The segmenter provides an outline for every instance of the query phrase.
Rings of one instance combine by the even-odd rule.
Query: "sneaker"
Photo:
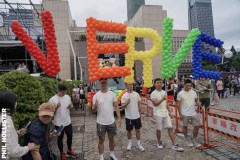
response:
[[[145,150],[141,144],[138,145],[139,150],[143,152],[144,150],[145,152]]]
[[[109,155],[111,160],[117,160],[116,156],[114,155],[116,154],[112,154],[110,155]]]
[[[177,145],[173,145],[172,148],[174,150],[179,152],[183,152],[184,150],[184,149],[180,147],[176,144]]]
[[[67,151],[67,157],[69,157],[76,158],[77,156],[77,154],[71,149]]]
[[[163,146],[162,142],[158,142],[157,145],[158,148],[161,149],[163,148]]]
[[[130,142],[127,146],[127,151],[131,151],[132,144]]]
[[[193,140],[193,145],[197,148],[201,146],[200,144],[195,141],[197,140]]]
[[[61,160],[66,160],[66,154],[65,153],[61,153],[60,158],[61,156]]]
[[[187,140],[186,139],[186,144],[187,146],[192,147],[194,146],[192,142]]]

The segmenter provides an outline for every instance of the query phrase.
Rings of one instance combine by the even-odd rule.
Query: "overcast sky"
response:
[[[86,18],[93,17],[102,20],[112,21],[122,23],[127,20],[127,7],[126,0],[69,0],[69,2],[73,19],[75,19],[79,27],[80,26],[86,26]],[[237,48],[240,48],[240,0],[212,0],[213,13],[213,17],[215,33],[215,37],[220,39],[225,42],[224,47],[227,49],[233,45]],[[174,29],[188,29],[188,11],[187,0],[145,0],[146,5],[162,5],[164,10],[167,10],[168,17],[174,18]],[[42,0],[31,0],[34,2],[38,3]],[[16,0],[7,0],[11,2]],[[28,2],[28,0],[20,0],[23,1]]]

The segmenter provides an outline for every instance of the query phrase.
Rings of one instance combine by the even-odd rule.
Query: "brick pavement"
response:
[[[184,147],[185,151],[181,153],[181,152],[172,151],[171,147],[172,147],[170,139],[167,134],[167,130],[164,130],[162,134],[162,140],[166,146],[162,149],[158,149],[156,145],[155,128],[154,124],[147,117],[143,117],[142,120],[143,124],[141,141],[146,151],[141,153],[136,147],[136,139],[134,133],[132,141],[133,145],[132,151],[126,151],[127,142],[127,138],[125,128],[125,123],[123,118],[123,123],[121,128],[118,128],[118,134],[115,139],[116,146],[115,151],[116,155],[119,160],[148,160],[146,159],[156,160],[212,160],[211,156],[207,156],[207,154],[200,151],[194,148],[187,147],[181,137],[177,137],[177,141],[180,146]],[[82,139],[84,144],[83,146],[84,158],[87,160],[97,160],[99,155],[98,154],[97,143],[98,145],[98,139],[96,135],[96,119],[95,115],[87,115],[85,120],[85,126],[84,139],[81,131],[74,133],[73,142],[73,149],[78,153],[82,152]],[[76,115],[72,117],[72,124],[78,128],[83,124],[83,117],[77,117],[78,113],[73,113]],[[106,160],[110,159],[108,155],[109,153],[108,141],[106,137],[105,146],[105,152],[104,156]],[[54,152],[58,154],[58,148],[57,150],[56,139],[51,142],[54,143],[52,146]],[[66,142],[66,136],[63,141]],[[66,145],[64,145],[65,150],[66,152]]]

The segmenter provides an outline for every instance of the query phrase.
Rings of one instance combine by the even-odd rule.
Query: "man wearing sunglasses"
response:
[[[116,136],[117,132],[117,128],[114,117],[114,111],[113,107],[115,107],[118,118],[119,128],[121,125],[121,117],[119,107],[118,107],[116,95],[112,91],[108,90],[108,83],[107,79],[103,78],[99,79],[100,85],[100,91],[99,91],[94,95],[93,100],[93,104],[92,109],[93,111],[97,111],[97,136],[99,137],[98,148],[99,154],[99,158],[100,160],[104,160],[103,154],[104,152],[104,142],[106,133],[107,131],[109,141],[110,153],[110,158],[113,160],[117,160],[117,159],[114,153],[114,136]]]

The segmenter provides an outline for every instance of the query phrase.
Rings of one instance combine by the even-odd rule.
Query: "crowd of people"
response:
[[[17,63],[7,62],[9,63],[1,64],[0,65],[0,70],[5,71],[12,71],[16,70],[22,72],[28,73],[30,72],[27,66],[24,62],[15,62]]]
[[[73,130],[71,121],[70,112],[72,108],[84,110],[85,98],[85,94],[90,91],[89,86],[85,85],[74,86],[72,98],[66,94],[67,90],[66,86],[59,84],[57,93],[47,102],[40,105],[38,112],[38,117],[32,122],[28,128],[24,128],[16,131],[13,124],[12,117],[16,109],[17,103],[16,94],[6,91],[0,91],[0,108],[9,108],[10,114],[7,118],[7,123],[9,126],[9,134],[7,138],[8,148],[8,154],[11,159],[19,159],[21,156],[23,160],[39,159],[48,160],[55,156],[49,148],[50,144],[50,138],[57,136],[57,143],[60,153],[61,160],[65,160],[68,156],[76,159],[77,155],[72,148]],[[192,147],[200,147],[196,140],[200,124],[200,120],[196,112],[196,106],[202,106],[206,107],[210,106],[212,93],[216,91],[221,99],[224,97],[224,93],[230,91],[233,86],[234,92],[235,95],[239,89],[239,78],[233,77],[227,77],[228,83],[222,78],[216,81],[206,80],[205,78],[195,81],[190,78],[165,81],[157,77],[153,82],[153,87],[146,90],[145,94],[149,94],[153,107],[153,117],[156,122],[156,147],[162,149],[164,146],[162,142],[162,136],[163,128],[167,128],[168,134],[172,144],[172,149],[181,152],[185,149],[178,145],[171,121],[172,116],[169,105],[169,100],[175,100],[180,117],[183,121],[183,132],[185,139],[186,145]],[[108,135],[110,151],[110,159],[117,160],[114,150],[115,144],[115,137],[117,134],[117,128],[122,126],[122,120],[116,96],[113,92],[108,89],[108,80],[103,78],[99,80],[100,86],[100,90],[93,96],[93,102],[92,111],[97,112],[96,127],[96,131],[98,138],[98,145],[99,159],[103,160],[105,135]],[[140,94],[135,91],[134,84],[126,84],[127,92],[122,95],[121,102],[121,106],[125,111],[125,123],[127,139],[126,148],[129,152],[132,148],[132,131],[135,130],[138,148],[141,152],[145,151],[144,146],[141,142],[141,129],[143,126],[141,120],[142,115]],[[189,120],[194,128],[192,137],[187,134],[189,122]],[[64,153],[63,144],[64,133],[67,137],[67,151]],[[24,136],[23,146],[19,146],[18,137]],[[54,118],[54,130],[50,130],[50,123]],[[116,125],[114,114],[114,108],[117,116],[117,123]]]
[[[85,110],[85,102],[87,91],[88,93],[91,89],[88,88],[91,87],[85,84],[81,85],[83,84],[77,85],[75,83],[72,93],[72,99],[75,110],[76,110],[80,109]]]

